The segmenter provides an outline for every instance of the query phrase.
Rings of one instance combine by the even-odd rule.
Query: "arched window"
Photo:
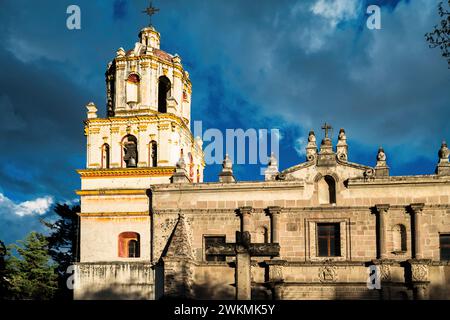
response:
[[[336,202],[336,184],[334,179],[332,176],[326,175],[320,180],[318,184],[319,198],[319,203],[322,204],[335,204]]]
[[[167,98],[169,98],[171,94],[170,89],[171,91],[171,83],[169,79],[165,76],[161,76],[159,79],[158,88],[158,112],[165,113],[167,112]]]
[[[393,251],[396,252],[403,252],[407,251],[406,233],[406,229],[404,225],[400,224],[393,226]]]
[[[128,167],[136,167],[138,162],[137,140],[135,136],[131,135],[127,135],[123,140],[122,142],[123,150],[123,160],[127,168]]]
[[[128,76],[126,83],[126,102],[129,104],[136,104],[139,100],[139,87],[140,79],[138,75],[133,73]]]
[[[102,157],[101,162],[102,166],[100,167],[105,168],[110,168],[110,147],[109,145],[105,143],[102,147]]]
[[[149,145],[149,158],[150,156],[149,162],[151,167],[157,167],[157,156],[158,158],[157,151],[158,153],[157,146],[157,142],[155,141],[151,141]]]
[[[136,258],[140,257],[140,236],[138,233],[134,232],[124,232],[120,234],[119,235],[119,246],[118,253],[119,257],[128,258]]]

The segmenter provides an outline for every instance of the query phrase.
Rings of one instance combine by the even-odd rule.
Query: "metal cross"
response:
[[[325,122],[325,123],[322,127],[323,130],[325,130],[325,138],[328,138],[328,131],[332,129],[331,125],[330,125]]]
[[[149,2],[149,7],[148,7],[143,11],[141,11],[149,16],[149,26],[152,26],[152,16],[161,10],[152,6],[152,1]]]

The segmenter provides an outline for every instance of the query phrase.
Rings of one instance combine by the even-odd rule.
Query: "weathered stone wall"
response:
[[[79,300],[89,300],[93,299],[102,300],[128,300],[150,300],[154,299],[155,278],[154,271],[150,263],[144,262],[110,262],[106,263],[77,263],[75,271],[75,276],[74,299]]]

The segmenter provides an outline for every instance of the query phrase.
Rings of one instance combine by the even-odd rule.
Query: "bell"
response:
[[[136,167],[136,162],[135,158],[130,158],[129,161],[129,167]]]

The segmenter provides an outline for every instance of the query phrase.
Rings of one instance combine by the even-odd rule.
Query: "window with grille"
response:
[[[341,255],[340,244],[340,223],[317,223],[317,240],[318,256],[323,257],[336,257]]]
[[[216,244],[224,244],[225,242],[225,236],[206,236],[204,237],[205,245],[205,250],[209,248],[211,245]],[[205,260],[208,261],[224,261],[226,260],[224,255],[210,255],[206,254],[205,256]]]
[[[440,259],[443,260],[450,260],[450,234],[441,234],[439,238],[440,238]]]

